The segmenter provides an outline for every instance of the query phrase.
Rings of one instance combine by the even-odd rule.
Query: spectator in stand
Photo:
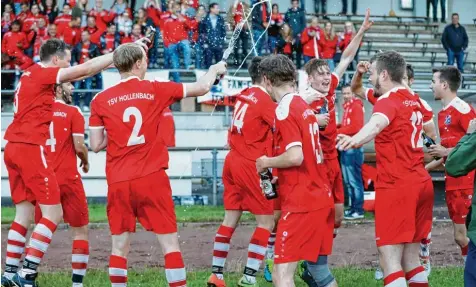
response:
[[[23,22],[22,31],[26,33],[28,35],[32,29],[32,27],[35,23],[37,27],[39,19],[43,19],[47,20],[47,16],[40,14],[40,10],[38,5],[34,3],[31,7],[31,12]]]
[[[11,23],[11,31],[6,33],[3,37],[2,42],[2,53],[7,54],[12,59],[9,64],[10,68],[14,65],[19,65],[21,70],[25,70],[33,64],[33,60],[24,54],[24,50],[28,47],[28,43],[26,34],[20,30],[21,26],[20,21],[16,20]]]
[[[140,8],[137,13],[137,17],[135,23],[140,25],[142,30],[141,32],[144,36],[149,28],[150,27],[155,27],[155,26],[152,19],[151,18],[147,16],[147,12],[144,8]],[[157,49],[150,49],[148,52],[149,63],[149,67],[152,68],[157,68],[159,67],[157,61]],[[167,46],[165,42],[165,38],[164,41],[164,45]],[[160,35],[156,35],[157,38]]]
[[[101,33],[105,32],[107,28],[107,24],[111,23],[115,18],[115,16],[114,12],[109,12],[108,10],[104,9],[103,8],[103,0],[96,0],[94,8],[89,12],[89,16],[93,16],[96,17],[96,23],[98,28],[101,32]]]
[[[310,22],[309,27],[305,28],[301,36],[301,43],[303,47],[304,62],[306,63],[313,58],[319,58],[319,41],[322,36],[322,32],[319,26],[319,22],[318,18],[314,16]]]
[[[196,29],[193,29],[193,36],[194,44],[193,49],[195,52],[195,68],[198,69],[204,69],[205,65],[204,47],[205,39],[203,39],[203,34],[199,34],[199,28],[201,24],[201,23],[206,16],[206,10],[204,6],[200,5],[197,10],[197,13],[195,18],[197,22],[197,26]]]
[[[268,2],[263,2],[252,10],[251,20],[252,26],[252,34],[253,40],[255,44],[255,51],[254,51],[256,55],[263,55],[263,47],[266,51],[267,47],[267,36],[264,32],[268,26],[270,19],[270,13],[268,5]],[[260,1],[256,0],[252,0],[251,3],[253,5]]]
[[[23,21],[31,15],[31,12],[28,3],[25,3],[25,2],[21,4],[21,12],[17,15],[16,20],[17,20],[21,23],[19,24],[23,24]]]
[[[49,40],[47,39],[56,38],[60,39],[59,38],[57,34],[57,26],[54,24],[49,24],[47,28],[47,34],[44,39],[44,41],[45,41]]]
[[[4,10],[3,8],[4,12],[4,13],[8,13],[10,17],[11,22],[12,21],[15,20],[16,16],[11,5],[7,3],[6,5],[5,3]]]
[[[277,48],[275,53],[278,54],[283,54],[287,56],[291,59],[293,58],[292,55],[293,47],[295,43],[295,41],[291,27],[286,23],[281,27],[278,37],[277,42]]]
[[[40,48],[44,41],[48,31],[47,32],[46,18],[40,18],[38,22],[38,27],[36,24],[32,27],[35,33],[35,38],[33,45],[33,58],[34,62],[39,62],[40,60],[39,54]]]
[[[356,34],[356,32],[355,27],[353,23],[348,21],[349,22],[345,22],[344,27],[344,32],[343,36],[342,34],[339,35],[338,46],[341,52],[342,53],[343,53],[350,43]],[[353,63],[348,67],[352,70],[354,70],[357,65],[358,61],[358,58],[359,50],[358,50],[354,58]]]
[[[271,17],[270,26],[268,30],[268,36],[270,52],[275,53],[277,46],[278,35],[279,35],[281,28],[284,23],[284,19],[280,12],[279,13],[279,8],[278,4],[273,4],[272,7],[272,12]]]
[[[129,15],[132,15],[132,11],[131,10],[128,6],[127,0],[115,0],[111,10],[116,16],[119,16],[126,12],[126,11],[129,12]]]
[[[122,44],[127,43],[131,43],[136,41],[143,37],[143,36],[141,33],[141,29],[140,25],[136,24],[134,24],[133,27],[132,32],[129,36],[125,37],[122,38],[121,43]]]
[[[182,0],[180,1],[181,7],[181,14],[191,18],[195,17],[196,11],[197,10],[190,5],[193,4],[193,1],[186,0]]]
[[[2,17],[1,28],[2,26],[2,36],[9,31],[10,31],[10,27],[12,22],[14,18],[11,18],[11,14],[7,12],[3,12]]]
[[[63,39],[63,40],[66,44],[72,47],[78,44],[81,40],[81,17],[77,16],[79,17],[74,17],[67,26],[63,29],[63,33],[58,35]]]
[[[154,68],[159,68],[159,65],[157,59],[159,44],[159,38],[162,38],[161,31],[160,23],[161,9],[161,5],[159,4],[159,0],[148,0],[144,2],[144,9],[146,9],[146,13],[147,17],[151,19],[154,26],[156,30],[156,34],[154,38],[154,46],[150,49],[149,54],[150,54],[149,59],[154,59],[153,63],[155,63]]]
[[[90,36],[90,41],[98,46],[100,45],[100,38],[103,32],[104,31],[100,31],[98,27],[96,25],[96,17],[94,16],[88,16],[87,21],[87,26],[82,29],[84,31],[88,31]]]
[[[121,39],[120,35],[116,31],[116,27],[114,23],[108,23],[107,26],[107,31],[101,35],[100,41],[100,45],[101,53],[104,54],[112,53],[120,44]]]
[[[319,40],[319,52],[320,58],[327,60],[329,65],[330,71],[334,71],[335,66],[334,59],[337,49],[338,39],[333,26],[330,21],[326,22],[324,30]]]
[[[173,13],[173,9],[174,1],[168,1],[166,4],[166,8],[165,12],[161,12],[160,15],[160,19],[159,24],[162,30],[164,25],[165,21],[171,17]],[[164,45],[164,69],[170,69],[171,67],[171,62],[169,53],[167,48],[165,48],[165,42]],[[162,38],[163,40],[163,36],[162,34]]]
[[[459,15],[456,13],[452,13],[452,23],[446,26],[443,33],[442,38],[442,43],[447,53],[448,59],[448,65],[454,65],[454,60],[456,57],[458,70],[463,74],[464,67],[464,63],[465,51],[468,46],[468,36],[465,29],[459,22]]]
[[[364,162],[364,158],[363,147],[341,152],[341,160],[343,179],[345,187],[351,201],[351,207],[345,214],[345,219],[356,219],[352,216],[355,212],[359,216],[364,214],[363,206],[364,200],[364,188],[362,178],[362,166]],[[344,101],[344,112],[342,122],[340,126],[337,130],[337,134],[342,134],[350,136],[357,134],[364,124],[364,109],[362,101],[356,98],[349,85],[342,86],[342,93]]]
[[[82,0],[80,1],[79,1],[77,6],[81,11],[81,28],[83,28],[87,26],[87,19],[89,14],[88,5],[88,0]]]
[[[299,0],[292,0],[292,7],[288,9],[285,15],[285,22],[289,24],[291,29],[293,32],[293,36],[294,40],[293,49],[296,53],[296,66],[299,70],[301,68],[302,50],[301,39],[302,31],[306,28],[306,24],[305,11],[299,7]]]
[[[123,15],[118,16],[117,20],[117,24],[118,30],[122,37],[123,36],[128,36],[131,34],[132,30],[133,23],[131,19],[128,11],[127,11],[122,14]]]
[[[241,64],[242,60],[247,54],[248,43],[249,33],[248,25],[246,23],[243,27],[235,44],[233,53],[234,59],[234,64],[237,68]],[[244,14],[248,15],[250,11],[250,7],[245,1],[239,0],[235,0],[233,4],[230,7],[228,14],[228,21],[234,31],[236,25],[244,19]],[[239,51],[240,45],[240,41],[241,43],[242,54],[240,54]],[[243,68],[247,68],[246,62],[244,63]]]
[[[46,0],[45,2],[41,1],[39,4],[40,9],[42,14],[46,15],[46,16],[48,19],[48,24],[52,24],[54,23],[56,18],[58,15],[58,7],[55,0]]]
[[[70,4],[64,4],[63,9],[63,11],[62,15],[58,16],[55,20],[54,25],[55,23],[57,27],[57,31],[58,35],[63,35],[63,31],[69,24],[72,18],[71,13],[71,9],[69,5]]]
[[[342,10],[340,14],[343,15],[347,15],[348,7],[348,0],[342,0]],[[355,15],[357,14],[357,0],[352,0],[352,14]]]
[[[72,59],[73,65],[77,65],[86,62],[91,59],[97,57],[101,55],[99,47],[90,41],[90,36],[89,31],[85,30],[81,32],[81,42],[74,46],[72,53]],[[89,105],[91,101],[93,93],[89,92],[84,93],[83,103],[81,106],[80,102],[81,94],[76,94],[74,98],[74,104],[79,107],[85,112],[89,112]],[[93,77],[90,77],[74,83],[75,89],[92,89],[92,83]]]
[[[182,50],[184,61],[185,69],[189,69],[191,62],[191,52],[190,43],[188,39],[188,31],[197,27],[197,23],[195,19],[192,20],[185,17],[181,14],[181,7],[180,3],[175,3],[172,16],[164,22],[163,35],[165,45],[165,42],[172,62],[172,69],[180,69],[179,50]],[[175,82],[180,82],[179,72],[173,72],[172,76]]]
[[[226,36],[226,28],[224,19],[219,14],[220,9],[218,3],[213,3],[209,5],[209,13],[201,23],[199,33],[203,35],[204,42],[205,58],[205,67],[208,69],[213,63],[213,59],[216,63],[222,60]]]

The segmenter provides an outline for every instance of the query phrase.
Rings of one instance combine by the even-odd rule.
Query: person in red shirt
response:
[[[213,252],[212,273],[208,280],[208,286],[224,286],[225,282],[223,276],[224,266],[228,253],[230,241],[244,210],[254,214],[257,221],[257,226],[251,238],[246,266],[243,275],[238,284],[240,286],[254,286],[256,282],[256,275],[265,256],[268,238],[274,226],[273,201],[266,198],[263,194],[260,184],[260,177],[256,172],[255,161],[263,155],[271,156],[273,152],[272,143],[273,143],[272,130],[274,126],[274,114],[276,106],[270,96],[262,86],[262,75],[259,66],[263,58],[258,56],[253,58],[251,65],[248,69],[253,85],[242,90],[236,97],[234,108],[232,123],[228,133],[228,143],[230,147],[230,151],[225,159],[223,174],[225,217],[217,232],[215,239],[215,248]],[[222,246],[226,245],[225,251]]]
[[[312,17],[311,21],[309,26],[305,28],[301,35],[301,41],[303,48],[304,62],[307,63],[310,59],[315,58],[319,58],[319,43],[320,39],[324,36],[319,26],[319,21],[317,17]],[[332,71],[332,66],[331,69]]]
[[[355,28],[353,23],[349,21],[346,21],[344,27],[344,32],[343,34],[339,33],[338,48],[339,46],[340,52],[343,52],[347,47],[350,43],[356,33]],[[351,69],[355,70],[356,65],[358,62],[358,54],[360,53],[357,53],[356,57],[353,63]],[[362,47],[362,42],[361,45]]]
[[[296,69],[292,61],[284,55],[272,55],[265,58],[260,65],[263,75],[264,86],[274,101],[279,102],[275,112],[275,125],[276,141],[274,145],[278,150],[276,155],[272,157],[264,155],[256,160],[256,168],[259,173],[266,171],[270,168],[277,169],[279,187],[277,200],[281,203],[282,215],[278,222],[276,244],[277,248],[274,263],[273,283],[279,287],[294,286],[294,273],[299,260],[307,260],[311,262],[321,262],[332,250],[334,218],[334,212],[332,195],[322,153],[318,123],[313,111],[300,95],[295,93],[295,79]],[[325,285],[336,284],[333,277],[330,273],[325,276],[331,279]],[[315,268],[310,267],[309,271],[315,276]]]
[[[81,17],[74,17],[67,26],[63,28],[62,34],[59,34],[59,35],[67,45],[71,46],[75,46],[77,44],[81,41]]]
[[[1,284],[5,286],[36,286],[37,269],[51,241],[52,235],[63,216],[58,185],[56,175],[51,164],[47,159],[48,154],[44,147],[47,140],[53,114],[54,94],[54,85],[94,75],[112,64],[112,55],[101,56],[78,66],[70,67],[71,55],[64,42],[57,39],[50,39],[40,47],[41,62],[32,66],[23,73],[16,88],[14,96],[14,117],[12,122],[6,130],[4,138],[8,142],[5,147],[4,158],[9,177],[11,197],[16,209],[15,220],[8,234],[6,265],[5,272],[1,279]],[[30,240],[27,248],[22,270],[18,270],[21,256],[25,247],[27,229],[33,218],[35,203],[39,204],[43,216],[35,227],[31,236],[34,240]]]
[[[10,31],[10,27],[12,22],[14,19],[15,18],[11,18],[11,14],[7,12],[3,12],[2,17],[1,25],[2,31],[2,35]]]
[[[103,32],[107,30],[107,24],[113,22],[113,19],[114,21],[116,15],[112,12],[109,11],[105,9],[103,9],[103,0],[96,0],[94,8],[89,12],[89,16],[94,16],[96,19],[96,23],[99,30]]]
[[[20,66],[20,70],[25,70],[33,64],[33,62],[31,58],[24,54],[24,51],[29,45],[27,37],[24,32],[20,32],[20,21],[16,20],[12,22],[11,31],[6,33],[3,37],[2,42],[2,53],[6,54],[13,60],[13,64]]]
[[[72,253],[72,280],[73,286],[81,286],[86,272],[89,256],[88,225],[89,221],[87,199],[80,175],[77,168],[77,160],[76,155],[81,161],[80,166],[85,174],[89,171],[88,149],[84,143],[85,121],[83,116],[79,108],[72,105],[72,93],[75,87],[70,83],[56,84],[55,91],[56,98],[52,108],[53,115],[50,127],[49,137],[45,144],[48,155],[48,160],[52,165],[57,178],[59,188],[64,221],[68,223],[72,231],[73,236]],[[35,216],[35,221],[38,223],[42,216],[39,205],[36,205]]]
[[[364,217],[364,211],[363,207],[364,201],[364,189],[362,179],[362,166],[364,162],[364,151],[362,146],[361,148],[351,149],[341,153],[341,162],[343,178],[346,189],[351,201],[350,211],[347,212],[347,219],[356,219]],[[364,125],[364,109],[362,101],[356,98],[349,85],[344,85],[342,88],[342,94],[344,102],[343,106],[344,112],[341,127],[337,129],[337,133],[352,136],[356,134]]]
[[[99,30],[99,29],[96,25],[96,17],[92,16],[88,16],[87,19],[87,26],[81,29],[84,31],[88,31],[90,35],[90,41],[95,44],[99,46],[100,44],[100,38],[104,31]]]
[[[27,18],[31,16],[31,12],[28,3],[23,2],[21,5],[21,13],[18,14],[16,18],[16,20],[20,21],[21,24],[23,24],[23,21]]]
[[[233,53],[234,57],[234,66],[238,67],[242,62],[242,61],[248,53],[248,47],[249,30],[248,25],[244,25],[235,44]],[[235,0],[231,6],[228,12],[228,21],[231,25],[233,31],[236,27],[237,24],[241,22],[244,18],[245,12],[247,16],[250,12],[249,4],[245,1],[239,0]],[[276,18],[278,16],[275,16],[275,20],[276,25],[284,23],[281,15],[281,19]],[[242,51],[243,52],[239,53],[239,48],[241,47]],[[242,67],[246,68],[246,63],[244,63]],[[273,26],[270,26],[270,30],[273,30]],[[275,25],[274,23],[270,25]],[[278,15],[280,15],[278,11]]]
[[[48,31],[46,25],[47,20],[44,18],[40,18],[38,22],[38,26],[34,25],[33,28],[34,33],[35,31],[35,39],[33,45],[33,59],[35,62],[39,62],[40,60],[39,54],[41,45],[46,41],[45,39],[48,33]]]
[[[333,24],[329,21],[325,23],[325,27],[319,40],[319,52],[320,58],[327,60],[332,71],[335,67],[334,58],[337,50],[338,38],[334,30]]]
[[[39,13],[40,12],[39,8],[37,4],[33,4],[31,8],[31,13],[23,22],[22,31],[28,34],[33,29],[32,27],[35,23],[38,27],[38,23],[39,19],[45,19],[46,22],[47,20],[46,16]]]
[[[91,149],[96,153],[106,148],[106,175],[108,186],[108,217],[112,240],[112,252],[109,263],[110,278],[111,283],[127,285],[127,257],[130,246],[131,235],[136,229],[136,219],[147,230],[155,233],[164,252],[166,273],[169,286],[186,286],[186,274],[177,236],[177,229],[172,192],[166,170],[168,166],[168,152],[158,128],[161,121],[163,110],[171,104],[184,98],[201,96],[207,93],[218,75],[226,73],[226,63],[221,62],[211,67],[209,71],[196,82],[187,84],[144,80],[147,69],[147,53],[137,45],[130,43],[121,46],[113,52],[114,65],[118,69],[122,79],[119,83],[97,94],[91,102],[91,115],[89,120]]]
[[[39,4],[40,9],[42,14],[46,15],[49,24],[53,24],[55,20],[58,15],[58,7],[54,1],[52,0],[46,0],[45,3],[41,2]]]
[[[107,32],[103,33],[103,34],[100,39],[100,47],[102,54],[106,54],[111,53],[120,45],[120,37],[119,33],[116,32],[116,27],[114,23],[109,23],[107,28]]]
[[[278,36],[277,43],[277,48],[275,52],[275,54],[283,54],[287,56],[292,59],[293,57],[292,52],[294,48],[293,47],[295,44],[295,40],[293,37],[293,32],[290,26],[286,23],[284,23],[281,28]]]
[[[43,43],[47,41],[49,39],[59,39],[58,35],[57,34],[57,28],[55,24],[49,24],[47,30],[47,34],[44,38],[43,41],[44,39]]]
[[[55,19],[54,24],[58,25],[57,26],[57,31],[58,35],[63,35],[63,33],[64,29],[68,26],[72,19],[71,13],[71,9],[69,5],[68,4],[64,4],[63,9],[63,13]]]
[[[4,13],[8,13],[10,17],[11,22],[12,21],[15,20],[16,16],[11,5],[7,3],[8,4],[5,4],[3,11]]]
[[[431,86],[435,100],[441,100],[443,108],[438,114],[438,125],[441,142],[429,148],[429,154],[440,159],[428,164],[427,168],[430,170],[444,163],[448,155],[462,137],[466,134],[470,121],[476,118],[476,112],[470,105],[457,96],[457,91],[461,84],[461,72],[455,67],[451,66],[447,66],[442,68],[434,70]],[[455,178],[446,174],[445,181],[446,201],[450,217],[453,222],[455,240],[461,249],[462,256],[466,260],[469,240],[467,236],[466,221],[474,191],[474,182],[475,172],[473,171],[464,176]]]
[[[141,33],[141,29],[140,25],[136,24],[134,24],[131,35],[130,35],[127,37],[122,38],[121,43],[122,44],[127,43],[134,42],[139,39],[143,37],[143,36]]]
[[[406,69],[406,62],[401,55],[393,51],[389,51],[378,54],[372,58],[370,69],[370,81],[378,93],[382,95],[375,104],[372,117],[366,125],[354,136],[338,135],[337,147],[341,150],[347,150],[359,147],[375,138],[375,144],[378,172],[376,185],[375,214],[375,233],[377,245],[381,259],[380,264],[383,269],[385,286],[406,286],[406,282],[417,282],[422,286],[429,287],[427,276],[424,268],[419,261],[420,241],[426,238],[431,230],[433,205],[433,186],[431,178],[424,166],[423,155],[423,117],[424,109],[418,97],[402,84]]]

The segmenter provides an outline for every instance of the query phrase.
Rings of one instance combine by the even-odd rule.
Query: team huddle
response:
[[[288,57],[280,55],[253,58],[249,71],[253,85],[238,93],[228,137],[230,148],[223,170],[225,217],[214,239],[212,271],[206,286],[225,287],[224,268],[232,236],[244,210],[255,214],[257,225],[250,241],[246,266],[238,286],[257,286],[256,275],[265,260],[265,279],[279,287],[294,286],[295,269],[309,286],[338,286],[326,262],[332,253],[333,241],[344,215],[344,192],[337,151],[357,148],[375,139],[378,171],[375,207],[375,234],[385,286],[428,286],[430,237],[432,225],[433,185],[428,170],[439,166],[466,131],[476,112],[456,95],[462,77],[456,68],[446,67],[434,72],[432,87],[436,98],[446,106],[439,115],[441,144],[430,145],[429,152],[436,160],[424,167],[423,135],[436,139],[432,112],[427,103],[411,91],[412,71],[399,53],[392,51],[378,53],[368,62],[360,62],[352,83],[352,92],[374,104],[373,115],[367,124],[353,136],[337,134],[335,91],[346,69],[353,60],[365,33],[372,25],[368,11],[359,31],[343,54],[339,65],[332,72],[325,60],[312,59],[305,66],[309,85],[304,93],[297,93],[296,67]],[[106,174],[108,186],[107,214],[112,238],[112,249],[109,261],[109,278],[113,287],[127,286],[127,261],[132,233],[136,232],[136,219],[146,230],[155,233],[164,255],[166,279],[170,287],[186,287],[186,270],[178,242],[176,218],[169,179],[165,171],[168,167],[168,152],[158,128],[164,109],[183,98],[202,96],[208,92],[217,78],[226,73],[226,64],[222,62],[212,65],[205,75],[192,84],[144,80],[147,69],[147,39],[121,45],[114,52],[73,67],[69,66],[71,55],[63,41],[51,39],[41,46],[40,53],[41,62],[24,72],[14,93],[14,119],[6,132],[5,162],[9,176],[12,200],[16,207],[16,216],[8,234],[5,271],[1,279],[2,286],[36,286],[37,269],[62,218],[73,228],[72,261],[72,286],[82,287],[89,257],[88,228],[88,209],[84,189],[76,165],[78,156],[84,173],[89,171],[88,150],[84,143],[84,118],[79,109],[71,106],[72,82],[93,75],[113,64],[123,78],[119,83],[97,94],[91,103],[90,130],[90,147],[95,153],[107,149]],[[464,223],[472,194],[474,173],[462,178],[447,178],[447,204],[455,229],[455,239],[465,256],[468,240]],[[278,197],[270,200],[263,193],[261,176],[270,172],[274,175],[270,181]],[[362,88],[362,75],[368,72],[374,89]],[[27,229],[34,219],[36,225],[27,245]],[[320,113],[324,107],[329,112]]]

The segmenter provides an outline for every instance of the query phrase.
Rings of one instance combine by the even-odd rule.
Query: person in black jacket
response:
[[[225,20],[219,14],[219,6],[216,2],[209,5],[209,12],[205,19],[200,22],[199,31],[199,37],[204,41],[203,46],[205,53],[205,67],[208,69],[212,64],[213,58],[217,64],[222,59],[226,36],[226,31]]]
[[[88,30],[84,30],[81,34],[81,42],[74,46],[72,52],[72,57],[73,65],[81,64],[93,58],[100,56],[101,54],[99,47],[95,44],[90,41],[90,35]],[[80,100],[81,94],[77,94],[74,98],[74,104],[79,107],[81,107],[83,111],[89,111],[89,104],[92,98],[92,92],[88,92],[83,94],[83,106],[80,105]],[[84,89],[92,89],[92,81],[93,77],[90,77],[74,83],[75,89],[85,88]]]
[[[270,13],[269,9],[272,7],[268,7],[268,3],[264,2],[259,5],[252,10],[252,34],[253,40],[255,44],[255,54],[262,55],[263,49],[266,43],[268,43],[267,36],[264,32],[268,26],[270,19]],[[252,5],[260,1],[256,0],[251,0]]]
[[[442,41],[443,46],[447,52],[448,58],[448,65],[454,65],[454,59],[457,58],[457,66],[459,70],[463,73],[464,63],[464,52],[468,46],[468,36],[464,27],[459,24],[459,15],[456,13],[452,13],[452,24],[447,25],[444,30],[441,41]]]
[[[292,0],[292,7],[286,12],[285,17],[285,23],[288,23],[293,33],[294,40],[293,49],[296,53],[296,66],[299,70],[301,67],[302,51],[301,38],[301,34],[306,27],[306,23],[305,12],[302,8],[299,7],[299,0]]]

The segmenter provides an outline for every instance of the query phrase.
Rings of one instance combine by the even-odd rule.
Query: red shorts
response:
[[[274,262],[277,264],[296,262],[300,260],[306,260],[314,262],[317,260],[319,255],[330,255],[332,252],[334,221],[334,207],[326,208],[308,212],[298,213],[283,212],[277,226],[275,249],[275,257]]]
[[[256,166],[255,162],[243,157],[236,152],[230,151],[225,160],[223,171],[224,195],[224,204],[225,210],[245,210],[257,215],[273,215],[273,200],[269,200],[263,195],[260,183],[260,178],[256,170]]]
[[[420,183],[413,183],[409,182],[402,184],[397,184],[395,188],[377,188],[375,202],[375,230],[377,247],[388,245],[394,245],[408,243],[416,243],[426,238],[431,231],[432,225],[432,216],[434,195],[433,188],[433,184],[431,180]]]
[[[327,175],[329,179],[331,188],[333,195],[335,204],[344,204],[344,192],[342,176],[340,165],[338,158],[333,159],[325,159],[324,162],[328,170]]]
[[[61,203],[63,210],[63,214],[64,222],[69,223],[70,226],[75,227],[81,227],[87,225],[89,222],[89,216],[87,200],[82,182],[81,177],[77,178],[59,181],[59,185],[60,193]],[[42,217],[41,210],[38,203],[35,208],[35,223],[38,223]]]
[[[157,234],[167,234],[177,232],[176,218],[172,196],[172,192],[169,179],[164,169],[140,178],[115,183],[108,185],[108,197],[107,212],[110,229],[112,235],[119,235],[125,232],[136,232],[136,218],[147,231],[151,231]]]
[[[474,191],[473,189],[463,189],[459,190],[446,190],[446,201],[450,218],[456,224],[465,224],[466,220],[471,204]]]
[[[9,142],[6,144],[4,152],[4,159],[8,174],[12,200],[15,205],[24,201],[28,201],[34,204],[53,205],[60,203],[60,194],[56,176],[51,165],[47,161],[47,156],[46,151],[43,146],[31,144]]]

